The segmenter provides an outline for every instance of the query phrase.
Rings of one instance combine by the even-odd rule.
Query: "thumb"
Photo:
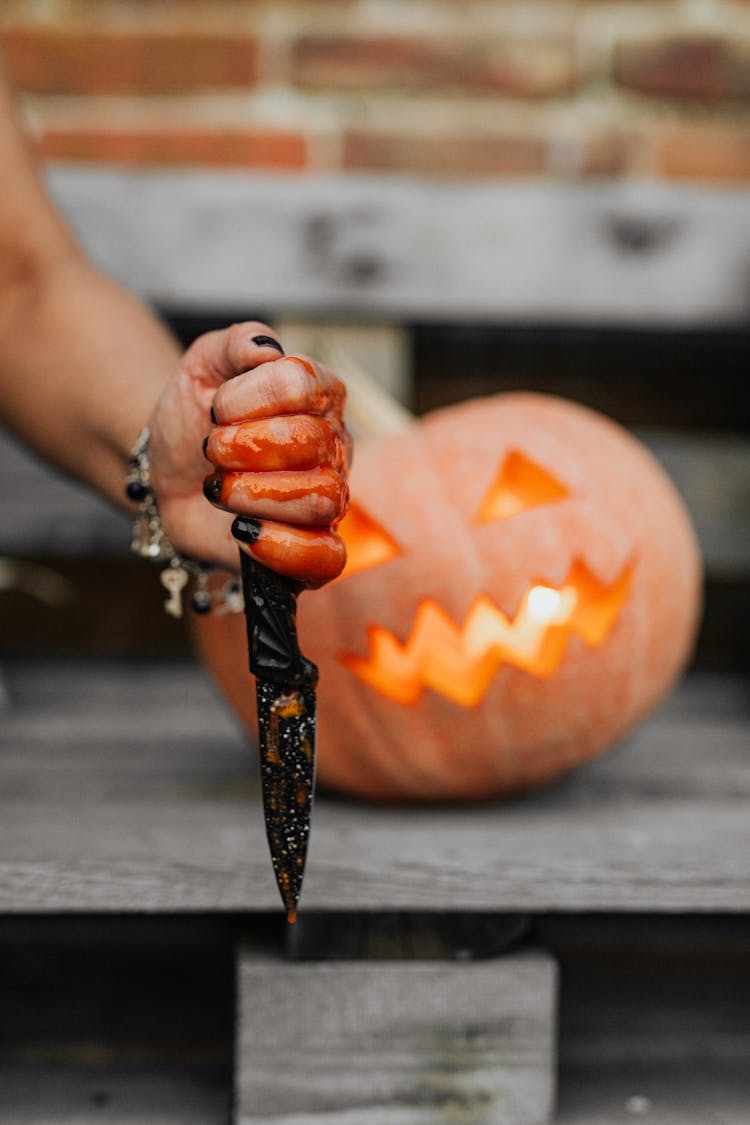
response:
[[[283,347],[273,329],[261,322],[249,321],[234,324],[225,329],[209,332],[199,337],[184,356],[187,367],[209,380],[216,386],[260,365],[273,360],[285,354]]]

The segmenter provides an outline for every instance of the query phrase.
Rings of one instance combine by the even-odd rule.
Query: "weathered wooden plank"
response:
[[[0,554],[53,556],[58,555],[104,555],[128,551],[131,522],[83,486],[68,480],[21,449],[10,437],[0,435]],[[664,464],[683,495],[695,522],[708,573],[726,577],[748,577],[750,570],[750,441],[742,435],[709,436],[642,430],[639,435]]]
[[[129,545],[131,523],[124,512],[117,510],[90,489],[65,477],[23,447],[5,431],[0,433],[0,553],[13,556],[38,554],[47,556],[98,554],[126,551]]]
[[[488,183],[468,185],[419,182],[409,178],[373,176],[311,176],[296,178],[236,173],[98,170],[59,166],[50,171],[49,183],[95,260],[135,290],[168,307],[259,309],[409,318],[502,321],[669,324],[746,323],[747,313],[745,278],[750,257],[750,201],[745,192],[641,182],[600,184]]]
[[[750,771],[746,677],[690,676],[670,702],[625,745],[556,786],[514,802],[446,808],[379,808],[321,797],[317,803],[303,903],[305,909],[547,911],[742,911],[750,908]],[[0,735],[0,911],[277,910],[278,903],[265,841],[253,756],[198,669],[31,663],[5,669],[11,700]]]
[[[463,964],[447,962],[352,962],[289,964],[247,954],[240,959],[238,992],[237,1125],[332,1123],[339,1125],[434,1125],[438,1121],[459,1119],[467,1125],[538,1125],[550,1119],[554,1085],[555,969],[553,959],[540,953]]]

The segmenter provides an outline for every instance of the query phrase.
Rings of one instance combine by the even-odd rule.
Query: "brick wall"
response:
[[[51,157],[132,165],[208,165],[280,170],[411,172],[436,177],[504,177],[537,175],[561,178],[647,176],[732,184],[750,180],[750,1],[742,0],[264,0],[2,0],[0,35],[8,65],[45,154]]]

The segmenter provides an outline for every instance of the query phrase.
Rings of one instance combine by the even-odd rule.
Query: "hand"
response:
[[[352,443],[342,420],[346,389],[328,368],[300,356],[285,357],[271,329],[254,321],[201,336],[185,354],[178,373],[167,385],[151,418],[151,477],[165,531],[178,551],[237,571],[239,546],[230,533],[234,514],[248,516],[249,542],[240,545],[258,562],[310,586],[319,586],[340,574],[346,560],[344,544],[332,528],[345,512],[348,501],[347,475]],[[205,456],[216,469],[204,480],[208,466],[201,451],[205,439]],[[212,412],[217,424],[207,438]]]

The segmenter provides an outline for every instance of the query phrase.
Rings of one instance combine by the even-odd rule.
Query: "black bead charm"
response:
[[[141,503],[149,494],[149,489],[141,480],[133,478],[127,481],[125,490],[127,498],[136,503]]]
[[[206,590],[198,590],[192,595],[191,604],[193,610],[196,614],[203,615],[207,614],[211,611],[213,603],[211,595]]]

